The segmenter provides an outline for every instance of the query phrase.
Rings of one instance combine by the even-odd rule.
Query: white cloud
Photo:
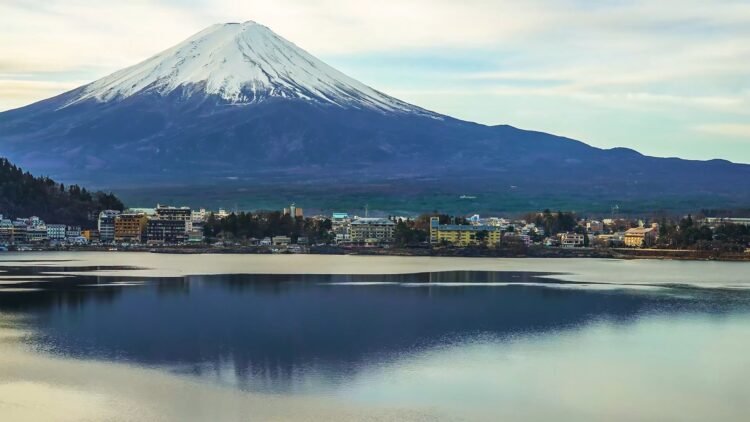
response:
[[[709,124],[699,125],[695,127],[695,130],[705,133],[727,137],[740,138],[750,141],[750,124],[743,124],[725,123],[723,124]]]

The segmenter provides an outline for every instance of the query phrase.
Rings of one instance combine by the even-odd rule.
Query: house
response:
[[[585,243],[585,236],[586,235],[572,232],[569,232],[560,234],[560,243],[563,248],[584,247]]]
[[[265,238],[259,241],[259,246],[271,246],[273,243],[272,239],[269,237],[265,237]]]

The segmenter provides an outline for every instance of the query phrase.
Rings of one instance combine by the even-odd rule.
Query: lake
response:
[[[750,404],[750,263],[572,259],[498,259],[275,255],[174,255],[139,253],[59,253],[5,253],[0,256],[0,420],[452,420],[663,421],[746,420]]]

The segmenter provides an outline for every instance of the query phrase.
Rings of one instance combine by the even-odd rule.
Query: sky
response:
[[[146,59],[214,23],[253,20],[264,25],[345,73],[383,92],[434,111],[485,124],[505,124],[567,136],[602,148],[628,147],[650,155],[702,159],[720,158],[750,164],[750,0],[520,0],[210,0],[1,0],[0,5],[0,111],[19,107],[69,90]]]

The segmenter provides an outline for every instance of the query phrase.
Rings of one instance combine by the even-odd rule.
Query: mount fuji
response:
[[[486,126],[441,115],[386,95],[340,72],[258,23],[217,24],[142,62],[55,97],[0,114],[0,153],[25,168],[63,180],[109,189],[183,187],[189,192],[221,191],[225,195],[278,191],[280,185],[308,192],[321,185],[328,194],[344,188],[363,196],[371,194],[434,197],[434,193],[475,193],[504,200],[512,197],[529,207],[544,206],[544,197],[568,198],[572,202],[651,201],[667,197],[692,207],[750,202],[750,166],[720,160],[700,161],[648,157],[626,148],[599,149],[571,139],[505,126]],[[421,206],[438,207],[427,199]],[[187,193],[186,202],[198,201]]]

